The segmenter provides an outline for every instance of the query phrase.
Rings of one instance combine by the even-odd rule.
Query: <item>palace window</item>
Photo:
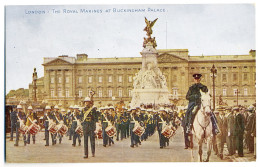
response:
[[[128,78],[128,82],[130,82],[131,84],[132,80],[132,76],[131,74]]]
[[[99,89],[98,91],[98,95],[101,99],[102,95],[102,89]]]
[[[223,88],[223,96],[226,96],[227,94],[227,89],[225,88]]]
[[[102,83],[102,76],[99,76],[98,79],[99,83]]]
[[[82,83],[82,77],[81,75],[78,79],[78,83]]]
[[[129,88],[128,93],[129,97],[132,97],[132,90],[130,89]]]
[[[60,77],[58,77],[58,83],[61,83],[62,82],[62,78]]]
[[[108,96],[111,97],[112,97],[112,89],[109,89],[108,92]]]
[[[119,89],[118,92],[118,96],[121,97],[122,97],[122,89]]]
[[[122,75],[118,76],[118,82],[121,83],[122,83]]]
[[[62,95],[62,93],[61,88],[58,88],[58,97],[61,97]]]
[[[66,77],[65,82],[68,83],[69,83],[69,77]]]
[[[66,97],[69,97],[69,91],[70,90],[66,89],[65,94]]]
[[[178,90],[175,88],[173,88],[173,96],[177,96],[178,94]]]
[[[88,78],[88,82],[91,83],[92,83],[92,76],[89,76]]]
[[[244,88],[244,95],[247,96],[248,94],[248,89],[246,88]]]
[[[51,82],[53,85],[54,81],[54,77],[51,77]]]
[[[79,97],[82,97],[82,90],[79,90],[78,94],[79,92]]]
[[[51,97],[54,97],[54,91],[55,90],[51,89]]]
[[[112,76],[110,76],[112,75],[108,76],[108,82],[111,83],[112,81]]]
[[[226,74],[222,74],[222,80],[223,82],[227,82],[227,75]]]

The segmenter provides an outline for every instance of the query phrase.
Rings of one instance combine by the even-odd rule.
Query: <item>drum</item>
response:
[[[62,135],[65,135],[67,133],[68,129],[69,128],[65,125],[61,123],[62,124],[57,125],[58,129],[58,133]]]
[[[141,126],[138,124],[134,126],[136,127],[133,128],[133,131],[136,135],[141,136],[143,136],[141,135],[145,132],[145,128]]]
[[[83,129],[81,125],[78,125],[76,129],[75,128],[75,132],[79,134],[81,136],[83,136]]]
[[[107,134],[109,137],[113,137],[116,133],[116,130],[114,126],[110,125],[111,126],[108,126],[105,130]]]
[[[21,124],[19,130],[20,133],[25,134],[26,134],[28,130],[28,126],[27,126],[23,124]]]
[[[48,130],[51,132],[49,133],[56,134],[58,130],[58,128],[55,123],[50,123],[49,126]]]
[[[162,130],[161,134],[167,138],[168,138],[172,137],[174,133],[171,126],[166,125]]]
[[[40,130],[40,126],[36,124],[31,124],[28,129],[28,132],[33,135],[38,134],[36,133]]]
[[[101,129],[97,131],[97,138],[99,139],[103,139],[102,130],[103,129]]]
[[[96,125],[95,135],[97,138],[98,139],[103,139],[102,131],[102,127],[100,123],[97,122]]]

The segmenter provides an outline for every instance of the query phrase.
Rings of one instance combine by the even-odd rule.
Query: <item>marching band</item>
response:
[[[114,136],[117,141],[130,138],[130,147],[133,148],[139,146],[157,131],[158,132],[159,140],[158,146],[161,150],[169,145],[169,139],[173,137],[178,127],[182,127],[182,132],[185,133],[185,111],[172,106],[162,106],[156,110],[153,105],[149,105],[135,108],[127,108],[125,105],[120,107],[111,105],[98,108],[93,105],[93,94],[92,92],[91,97],[86,97],[83,102],[84,106],[82,107],[76,106],[70,106],[68,110],[60,109],[57,105],[53,107],[49,106],[45,106],[45,113],[43,119],[43,124],[45,131],[45,138],[46,142],[45,146],[49,146],[49,137],[51,133],[52,145],[55,145],[58,139],[60,145],[63,137],[68,137],[69,140],[72,140],[72,146],[76,148],[76,142],[78,139],[78,146],[81,146],[81,138],[84,142],[84,158],[88,158],[89,154],[88,145],[88,140],[90,140],[90,144],[92,157],[95,157],[95,140],[102,140],[104,147],[115,145]],[[17,111],[11,111],[11,127],[16,127],[16,138],[14,146],[19,146],[19,136],[23,136],[24,146],[30,144],[31,135],[34,145],[36,142],[36,137],[38,132],[42,130],[36,113],[30,105],[27,109],[26,115],[21,105],[17,105]],[[221,135],[223,135],[223,131],[227,129],[229,131],[227,136],[228,144],[228,150],[230,155],[234,154],[234,147],[229,143],[235,142],[235,138],[231,138],[230,134],[236,132],[230,132],[229,127],[223,127],[224,123],[230,126],[228,121],[230,117],[230,110],[223,108],[219,109],[215,111],[217,121],[220,127]],[[243,118],[243,115],[239,114],[239,108],[236,107],[231,110],[236,112],[232,115],[234,120],[232,124],[239,124]],[[223,142],[219,134],[218,133],[215,142],[221,141],[222,144],[215,143],[217,151],[221,159],[223,158]],[[249,114],[248,118],[254,122],[254,114]],[[254,125],[246,125],[247,131],[251,130]],[[248,142],[251,152],[253,149],[252,142]],[[243,147],[243,140],[239,140],[240,147]],[[251,108],[247,110],[251,113],[255,109],[250,106]],[[10,142],[13,140],[12,129]],[[251,132],[247,132],[252,139]],[[242,157],[243,152],[239,152]],[[221,116],[217,115],[220,111]],[[243,139],[240,134],[239,137]],[[221,123],[225,119],[225,122]]]

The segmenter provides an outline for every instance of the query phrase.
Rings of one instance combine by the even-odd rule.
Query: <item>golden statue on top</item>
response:
[[[155,49],[156,46],[157,48],[156,40],[155,42],[155,37],[152,38],[151,35],[153,33],[152,28],[157,20],[159,18],[157,18],[153,21],[146,20],[148,19],[145,17],[146,28],[145,26],[144,31],[148,32],[145,34],[149,37],[148,38],[144,38],[143,47],[145,48],[147,43],[150,42],[151,42],[151,43]]]
[[[157,20],[159,18],[157,18],[153,21],[148,21],[146,17],[145,18],[146,28],[145,26],[144,31],[148,32],[145,34],[149,37],[151,37],[152,32],[153,34],[152,28]]]

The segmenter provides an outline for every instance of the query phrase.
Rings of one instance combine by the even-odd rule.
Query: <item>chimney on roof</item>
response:
[[[250,55],[254,57],[256,56],[256,50],[252,50],[252,48],[249,52],[249,56]]]
[[[60,57],[68,57],[68,55],[60,55],[62,56],[57,56]]]
[[[88,56],[87,54],[77,54],[77,60],[81,61],[86,60],[87,60]]]

